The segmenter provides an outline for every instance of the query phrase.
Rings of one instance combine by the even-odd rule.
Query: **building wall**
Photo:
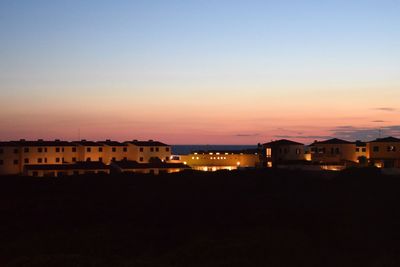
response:
[[[0,147],[0,175],[15,175],[20,173],[21,167],[21,159],[20,152],[18,147],[6,146],[2,146],[4,147]]]
[[[138,146],[134,144],[130,143],[128,145],[128,160],[136,161],[140,163],[148,163],[151,158],[158,158],[161,160],[168,161],[171,157],[171,147],[169,146]]]
[[[368,145],[369,156],[370,162],[378,167],[383,167],[388,168],[393,167],[400,168],[400,143],[396,142],[369,142]]]
[[[311,155],[312,161],[315,162],[325,163],[329,164],[334,163],[340,163],[344,161],[350,161],[357,162],[358,159],[356,153],[356,144],[314,144],[314,150]]]
[[[128,150],[128,146],[114,146],[104,145],[103,148],[103,163],[107,164],[108,165],[113,161],[118,161],[127,160],[129,155]]]
[[[256,167],[259,162],[259,156],[254,154],[233,154],[219,153],[197,154],[193,153],[188,155],[181,155],[180,158],[181,162],[186,164],[196,170],[208,170],[231,169],[235,169],[238,167]]]
[[[305,150],[304,145],[298,144],[287,144],[283,145],[277,144],[266,144],[264,146],[267,164],[268,167],[272,167],[275,164],[277,164],[289,161],[302,161],[306,160]]]

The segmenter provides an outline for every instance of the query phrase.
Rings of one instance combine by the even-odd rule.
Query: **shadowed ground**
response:
[[[400,177],[383,176],[376,169],[361,169],[334,173],[273,170],[232,172],[202,173],[192,172],[155,176],[144,175],[126,176],[121,175],[68,177],[55,179],[41,178],[0,177],[0,266],[212,266],[400,266]]]

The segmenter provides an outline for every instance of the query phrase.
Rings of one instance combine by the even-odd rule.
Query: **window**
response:
[[[46,152],[48,151],[46,146],[44,149],[45,153]]]
[[[72,152],[76,152],[77,151],[76,147],[72,147]]]
[[[112,160],[113,162],[117,160],[116,159],[115,157],[112,157]]]
[[[19,161],[17,160],[15,160],[13,161],[14,165],[18,165],[19,163]]]
[[[60,148],[58,147],[56,147],[56,152],[59,153],[60,152]]]
[[[99,162],[103,162],[103,158],[101,157],[99,157]]]
[[[139,160],[141,163],[143,161],[143,157],[140,157]]]
[[[296,155],[300,155],[301,153],[301,149],[296,149]]]
[[[65,160],[63,156],[62,161],[62,163],[65,163]]]
[[[339,154],[340,153],[340,149],[338,148],[336,148],[335,151],[336,154]]]
[[[19,150],[17,148],[15,149],[14,150],[14,154],[18,154]]]
[[[357,147],[356,150],[356,152],[360,152],[360,148]]]
[[[63,153],[65,150],[63,146],[62,151]]]
[[[396,147],[394,146],[388,146],[387,149],[388,152],[395,152],[396,151]]]
[[[267,148],[266,151],[266,155],[267,157],[271,157],[272,155],[272,149],[271,148]]]
[[[123,150],[123,152],[127,152],[127,147],[124,147]]]
[[[140,147],[139,151],[140,149],[140,152],[143,152],[144,148],[143,150],[143,147]]]
[[[87,147],[86,150],[87,152],[91,152],[91,147]],[[100,152],[100,149],[99,150]]]
[[[1,147],[0,149],[0,154],[3,154],[4,152],[4,151]]]
[[[76,158],[74,156],[72,159],[72,162],[76,162]]]
[[[89,156],[86,160],[87,162],[91,162],[91,158]]]
[[[55,159],[58,164],[60,162],[60,158],[57,158]]]
[[[154,152],[154,148],[152,146],[150,149],[150,152]]]
[[[0,165],[3,165],[4,163],[4,161],[2,160],[0,160]]]
[[[47,158],[44,158],[44,162],[47,163]]]
[[[116,152],[116,148],[114,147],[112,147],[112,152]]]
[[[24,149],[24,153],[29,153],[29,148],[25,147]]]
[[[42,148],[38,148],[38,152],[41,153],[43,152],[43,149]]]
[[[366,152],[366,148],[364,146],[362,149],[362,152]]]
[[[99,152],[103,152],[103,148],[101,147],[99,147],[98,150]]]
[[[170,148],[168,147],[166,147],[166,152],[169,152],[170,150]]]
[[[25,164],[29,164],[29,159],[27,158],[25,158],[24,161]]]
[[[166,157],[165,160],[168,161],[169,161],[169,157]]]
[[[159,148],[157,146],[155,150],[157,151],[155,152],[159,152]]]
[[[38,163],[42,163],[42,158],[38,158],[37,161]]]
[[[378,146],[374,146],[373,148],[373,152],[379,152],[379,147]]]

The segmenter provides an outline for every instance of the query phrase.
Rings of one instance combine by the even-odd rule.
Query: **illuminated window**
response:
[[[271,148],[267,148],[266,151],[266,155],[267,157],[271,157],[272,153],[272,149]]]
[[[196,157],[197,161],[199,158],[200,157]]]
[[[388,152],[395,152],[396,151],[396,147],[394,146],[388,146],[387,149]]]

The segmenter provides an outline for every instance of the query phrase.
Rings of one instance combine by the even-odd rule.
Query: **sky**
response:
[[[173,144],[254,144],[285,138],[305,143],[335,137],[351,140],[370,140],[379,136],[400,135],[400,0],[332,0],[320,1],[287,0],[271,1],[245,0],[123,0],[68,0],[0,0],[0,140],[34,139],[97,140],[111,139],[122,141],[136,139],[154,139]]]

